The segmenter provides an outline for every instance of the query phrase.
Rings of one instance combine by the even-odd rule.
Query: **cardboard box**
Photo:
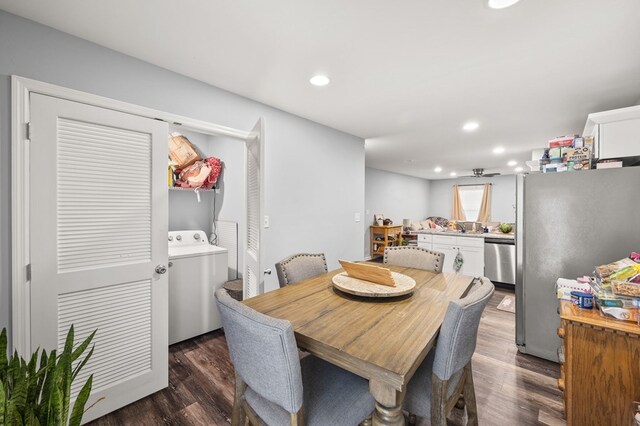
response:
[[[169,138],[169,157],[177,166],[180,169],[184,168],[202,159],[201,158],[189,140],[179,133],[172,133]]]
[[[591,161],[592,160],[589,159],[585,160],[571,161],[567,161],[567,167],[569,171],[576,171],[587,170],[591,169]]]
[[[567,157],[567,161],[572,161],[576,162],[578,161],[589,160],[591,157],[591,151],[589,148],[585,147],[580,147],[582,148],[573,148],[570,153],[569,151]]]
[[[567,147],[573,147],[574,145],[574,139],[577,135],[568,135],[566,136],[562,136],[552,139],[548,141],[548,145],[550,148]]]

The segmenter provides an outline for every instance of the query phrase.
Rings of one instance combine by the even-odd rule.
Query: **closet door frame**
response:
[[[12,266],[11,327],[10,352],[17,350],[21,356],[27,357],[32,353],[30,326],[30,255],[29,202],[30,198],[29,187],[29,160],[30,156],[29,123],[30,119],[29,98],[30,93],[36,93],[149,118],[165,121],[175,128],[216,136],[230,137],[246,144],[257,136],[254,132],[240,130],[129,103],[19,76],[11,75],[11,109],[12,113],[11,124],[11,180],[12,197],[11,216],[12,239],[11,246]],[[263,248],[259,257],[264,257]],[[263,143],[265,135],[260,135]],[[260,274],[260,279],[263,283],[264,278]],[[264,188],[264,181],[260,187]]]

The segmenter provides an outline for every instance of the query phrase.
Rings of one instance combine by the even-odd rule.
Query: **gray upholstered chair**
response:
[[[467,296],[460,300],[450,302],[443,322],[435,349],[430,352],[407,385],[403,408],[411,414],[430,418],[433,426],[446,426],[446,418],[461,397],[467,410],[468,425],[478,425],[478,420],[475,393],[472,374],[471,359],[475,350],[478,329],[482,313],[494,291],[494,285],[486,278],[480,278]]]
[[[223,288],[215,293],[232,362],[236,372],[235,400],[232,415],[232,426],[244,425],[247,418],[254,425],[357,425],[373,412],[375,404],[368,387],[368,381],[311,355],[299,360],[293,329],[290,322],[266,316],[231,298]]]
[[[326,273],[328,270],[325,255],[322,253],[317,254],[303,253],[299,253],[286,258],[275,264],[276,269],[280,286],[281,287],[299,282],[312,277]]]
[[[383,263],[387,264],[426,270],[438,273],[442,272],[445,255],[443,253],[413,246],[404,246],[402,247],[386,247],[384,251]]]

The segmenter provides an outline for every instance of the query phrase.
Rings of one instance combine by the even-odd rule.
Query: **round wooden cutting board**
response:
[[[353,295],[369,297],[393,297],[400,296],[412,293],[416,285],[416,281],[412,278],[406,275],[394,272],[391,272],[396,283],[395,287],[370,282],[348,276],[346,272],[343,272],[332,277],[333,286],[339,290]]]

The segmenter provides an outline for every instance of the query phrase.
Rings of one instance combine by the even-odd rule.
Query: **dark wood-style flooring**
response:
[[[479,414],[479,424],[484,425],[564,425],[562,396],[555,383],[560,371],[558,365],[538,358],[518,353],[514,343],[515,315],[495,309],[504,296],[513,293],[498,289],[490,302],[481,321],[476,352],[473,359],[474,378]],[[118,425],[221,425],[230,423],[234,382],[233,368],[228,355],[224,334],[216,331],[170,347],[169,387],[148,397],[138,401],[91,423],[96,426]],[[457,425],[465,424],[465,416],[462,410],[454,409],[448,424]],[[419,424],[430,424],[427,420],[421,419]]]

